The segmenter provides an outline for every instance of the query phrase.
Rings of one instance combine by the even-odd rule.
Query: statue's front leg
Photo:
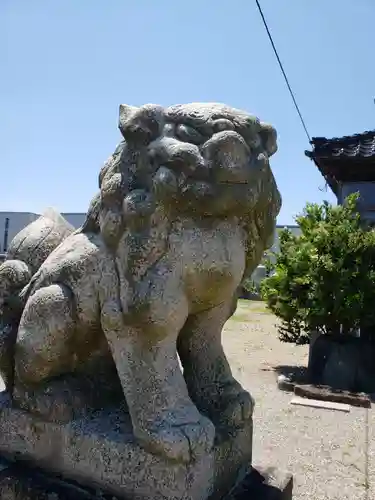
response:
[[[178,338],[178,351],[184,370],[184,375],[190,395],[202,413],[206,415],[219,427],[232,428],[242,427],[246,421],[252,417],[254,402],[251,396],[233,376],[222,346],[221,335],[223,326],[233,311],[233,301],[228,302],[189,317]]]
[[[208,419],[201,415],[190,399],[184,379],[179,366],[176,348],[176,339],[179,331],[185,321],[187,313],[187,306],[185,302],[170,301],[161,294],[149,310],[148,320],[137,326],[126,325],[104,318],[103,327],[114,358],[132,420],[134,435],[142,446],[152,453],[161,455],[168,459],[187,463],[210,450],[213,445],[215,430],[213,425]]]

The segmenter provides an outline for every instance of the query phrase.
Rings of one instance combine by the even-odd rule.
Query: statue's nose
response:
[[[217,182],[238,183],[243,183],[249,181],[249,171],[248,166],[250,155],[250,150],[244,139],[237,132],[225,130],[216,134],[203,145],[202,150],[202,154],[205,160],[210,164],[215,165],[215,174]]]
[[[170,137],[163,137],[149,144],[148,153],[150,159],[159,166],[167,166],[179,174],[183,171],[188,175],[192,174],[205,180],[209,174],[208,169],[203,160],[198,146],[190,143],[185,143]]]

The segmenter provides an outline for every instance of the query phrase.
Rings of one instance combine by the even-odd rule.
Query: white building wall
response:
[[[276,228],[274,242],[270,250],[273,252],[277,253],[279,250],[279,245],[280,247],[279,240],[279,232],[286,228],[290,230],[293,234],[297,235],[297,236],[301,234],[301,231],[298,225],[277,225]]]
[[[29,224],[37,219],[41,215],[28,212],[0,212],[0,253],[4,251],[4,234],[6,219],[9,218],[8,245],[16,234]],[[61,214],[73,227],[77,228],[81,226],[85,220],[87,214],[83,213],[63,213]],[[275,238],[271,250],[277,252],[279,249],[279,232],[286,227],[290,229],[295,234],[300,234],[300,230],[298,226],[294,225],[279,225],[276,227]]]
[[[86,213],[63,213],[61,214],[73,227],[78,228],[83,225],[84,222],[86,217]]]
[[[268,251],[278,253],[280,245],[279,240],[279,234],[282,229],[288,228],[292,233],[296,235],[300,235],[301,233],[299,226],[295,225],[277,225],[276,228],[274,238],[274,242],[272,246]],[[260,264],[253,273],[252,278],[253,281],[256,286],[259,286],[261,282],[266,276],[266,269],[264,265]],[[273,260],[271,256],[271,262]]]
[[[39,216],[38,214],[26,212],[0,212],[0,253],[6,251],[4,247],[6,244],[5,239],[5,235],[6,219],[9,219],[9,223],[7,245],[8,246],[16,234],[29,224],[37,219]]]
[[[36,220],[41,215],[39,214],[24,212],[0,212],[0,253],[6,252],[6,248],[4,248],[5,241],[5,235],[6,219],[9,219],[9,223],[7,243],[8,248],[13,238],[23,229],[29,224]],[[72,225],[76,228],[80,227],[84,222],[86,215],[85,213],[62,213],[61,215]]]

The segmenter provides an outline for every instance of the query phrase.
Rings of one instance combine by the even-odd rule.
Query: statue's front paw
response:
[[[232,394],[226,398],[224,398],[224,408],[219,417],[220,419],[219,425],[230,428],[241,428],[248,420],[252,418],[253,411],[255,404],[254,400],[250,394],[246,390],[242,390],[234,395]]]
[[[200,416],[199,420],[195,422],[185,422],[181,424],[171,423],[167,421],[159,424],[157,429],[148,430],[147,432],[138,433],[138,440],[143,448],[154,454],[162,456],[168,460],[185,463],[189,463],[198,459],[210,452],[213,446],[215,435],[215,428],[211,421],[204,416]]]

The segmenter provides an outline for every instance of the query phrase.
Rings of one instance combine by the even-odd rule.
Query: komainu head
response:
[[[193,103],[185,105],[177,105],[165,108],[150,104],[137,108],[126,105],[120,105],[119,127],[124,139],[102,169],[99,178],[100,193],[92,202],[86,223],[87,229],[100,231],[108,245],[117,246],[127,228],[134,232],[143,232],[145,227],[156,227],[162,219],[172,221],[180,217],[195,218],[197,222],[207,219],[238,217],[252,234],[251,239],[270,239],[281,204],[281,199],[269,163],[269,157],[277,151],[276,132],[273,127],[242,111],[218,103]]]

